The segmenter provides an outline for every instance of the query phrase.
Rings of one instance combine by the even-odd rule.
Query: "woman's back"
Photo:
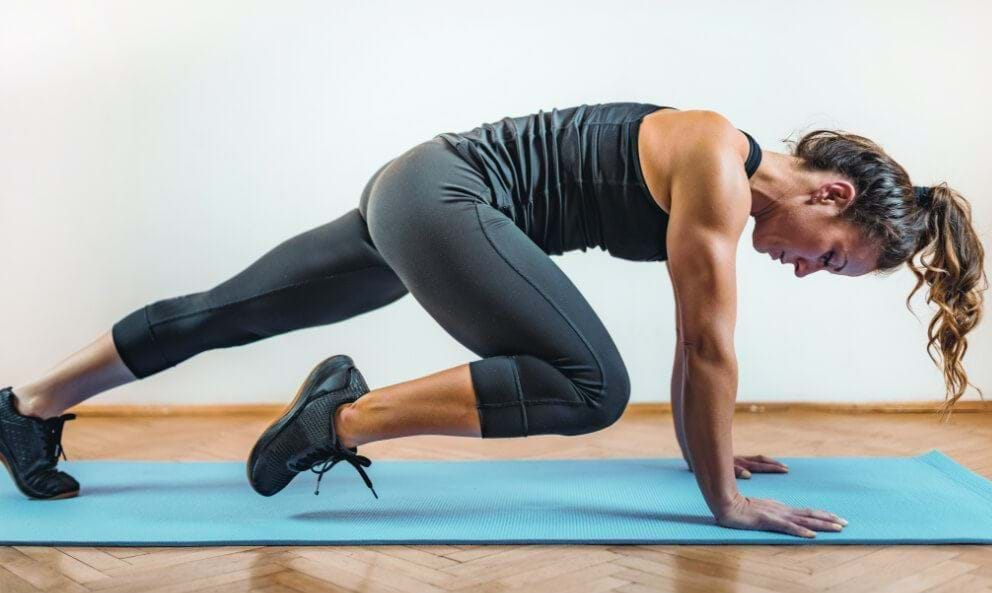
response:
[[[637,261],[655,261],[667,259],[665,235],[669,216],[652,197],[642,171],[638,147],[638,136],[643,118],[656,111],[676,108],[644,103],[617,102],[553,109],[483,124],[466,132],[438,134],[484,175],[491,193],[490,203],[505,213],[548,253],[557,254],[577,249],[600,248],[619,258]],[[749,176],[757,165],[748,168]]]

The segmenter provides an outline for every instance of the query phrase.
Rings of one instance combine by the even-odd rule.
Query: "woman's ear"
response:
[[[839,210],[845,210],[851,202],[856,198],[857,191],[851,182],[843,179],[839,179],[830,183],[831,190],[831,194],[838,203]]]
[[[853,201],[856,195],[857,191],[853,184],[848,181],[841,179],[836,179],[823,184],[814,192],[813,197],[819,202],[825,204],[833,204],[839,212],[847,208]]]

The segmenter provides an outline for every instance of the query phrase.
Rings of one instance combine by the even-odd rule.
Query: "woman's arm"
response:
[[[747,178],[737,155],[722,145],[725,139],[711,133],[704,135],[685,147],[681,164],[671,175],[671,208],[667,233],[668,264],[676,296],[679,333],[677,348],[682,364],[680,411],[684,430],[684,446],[701,492],[714,516],[719,516],[739,498],[734,471],[731,429],[738,374],[734,342],[736,318],[736,249],[749,214]],[[720,129],[719,122],[706,121],[701,124]]]
[[[676,293],[675,298],[675,315],[676,335],[677,339],[671,379],[670,400],[673,419],[677,441],[684,459],[691,471],[691,466],[685,442],[682,411],[682,402],[683,396],[682,389],[684,360],[682,354],[682,350],[678,345],[682,343],[679,316],[679,308]],[[669,274],[671,277],[671,271],[669,266]]]
[[[684,367],[684,360],[682,354],[682,348],[676,347],[672,372],[670,401],[674,426],[677,440],[682,456],[691,472],[692,469],[685,442],[684,420],[682,412]],[[766,473],[788,473],[788,467],[783,463],[764,455],[744,456],[734,455],[734,462],[735,477],[740,478],[750,478],[751,472]],[[681,343],[681,330],[679,323],[678,303],[676,294],[675,307],[675,317],[677,344]]]
[[[667,232],[668,263],[676,296],[680,331],[678,344],[683,360],[681,415],[689,461],[701,493],[719,525],[736,528],[771,530],[809,537],[815,536],[814,530],[840,530],[840,520],[836,515],[812,509],[795,509],[776,501],[746,498],[737,491],[732,444],[732,421],[738,383],[738,370],[734,342],[736,318],[736,247],[749,215],[748,184],[740,154],[733,148],[738,131],[718,113],[700,112],[696,126],[678,138],[679,145],[669,169],[671,207]]]
[[[683,458],[691,471],[692,468],[684,435],[682,407],[683,394],[682,389],[684,360],[682,354],[682,349],[677,345],[682,342],[678,340],[675,354],[673,368],[671,386],[671,406],[676,436]]]

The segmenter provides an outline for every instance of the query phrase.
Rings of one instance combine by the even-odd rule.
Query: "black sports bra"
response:
[[[548,254],[559,254],[577,249],[600,248],[619,258],[637,261],[659,261],[667,258],[666,239],[668,215],[650,195],[640,168],[637,140],[642,119],[656,110],[676,108],[645,103],[615,102],[553,109],[516,117],[506,117],[464,132],[439,134],[453,149],[478,170],[489,191],[484,199],[506,214]],[[763,155],[757,142],[742,129],[750,144],[745,167],[749,178],[757,169]]]
[[[753,176],[760,164],[762,159],[762,152],[760,147],[751,135],[741,129],[740,131],[745,135],[749,143],[749,152],[745,162],[745,169],[749,178]]]

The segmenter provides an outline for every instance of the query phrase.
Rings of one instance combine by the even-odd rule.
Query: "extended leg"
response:
[[[333,323],[384,306],[404,296],[408,291],[375,249],[360,211],[356,208],[334,220],[283,242],[238,274],[210,290],[158,301],[140,308],[115,323],[112,330],[38,379],[15,387],[20,412],[42,417],[56,416],[73,405],[106,389],[162,371],[206,350],[236,346],[302,328]]]
[[[113,337],[123,360],[138,378],[143,378],[175,365],[203,351],[241,345],[298,329],[328,324],[353,317],[391,303],[408,292],[371,243],[364,219],[356,208],[335,220],[283,242],[234,277],[208,291],[158,301],[133,312],[113,326]]]

